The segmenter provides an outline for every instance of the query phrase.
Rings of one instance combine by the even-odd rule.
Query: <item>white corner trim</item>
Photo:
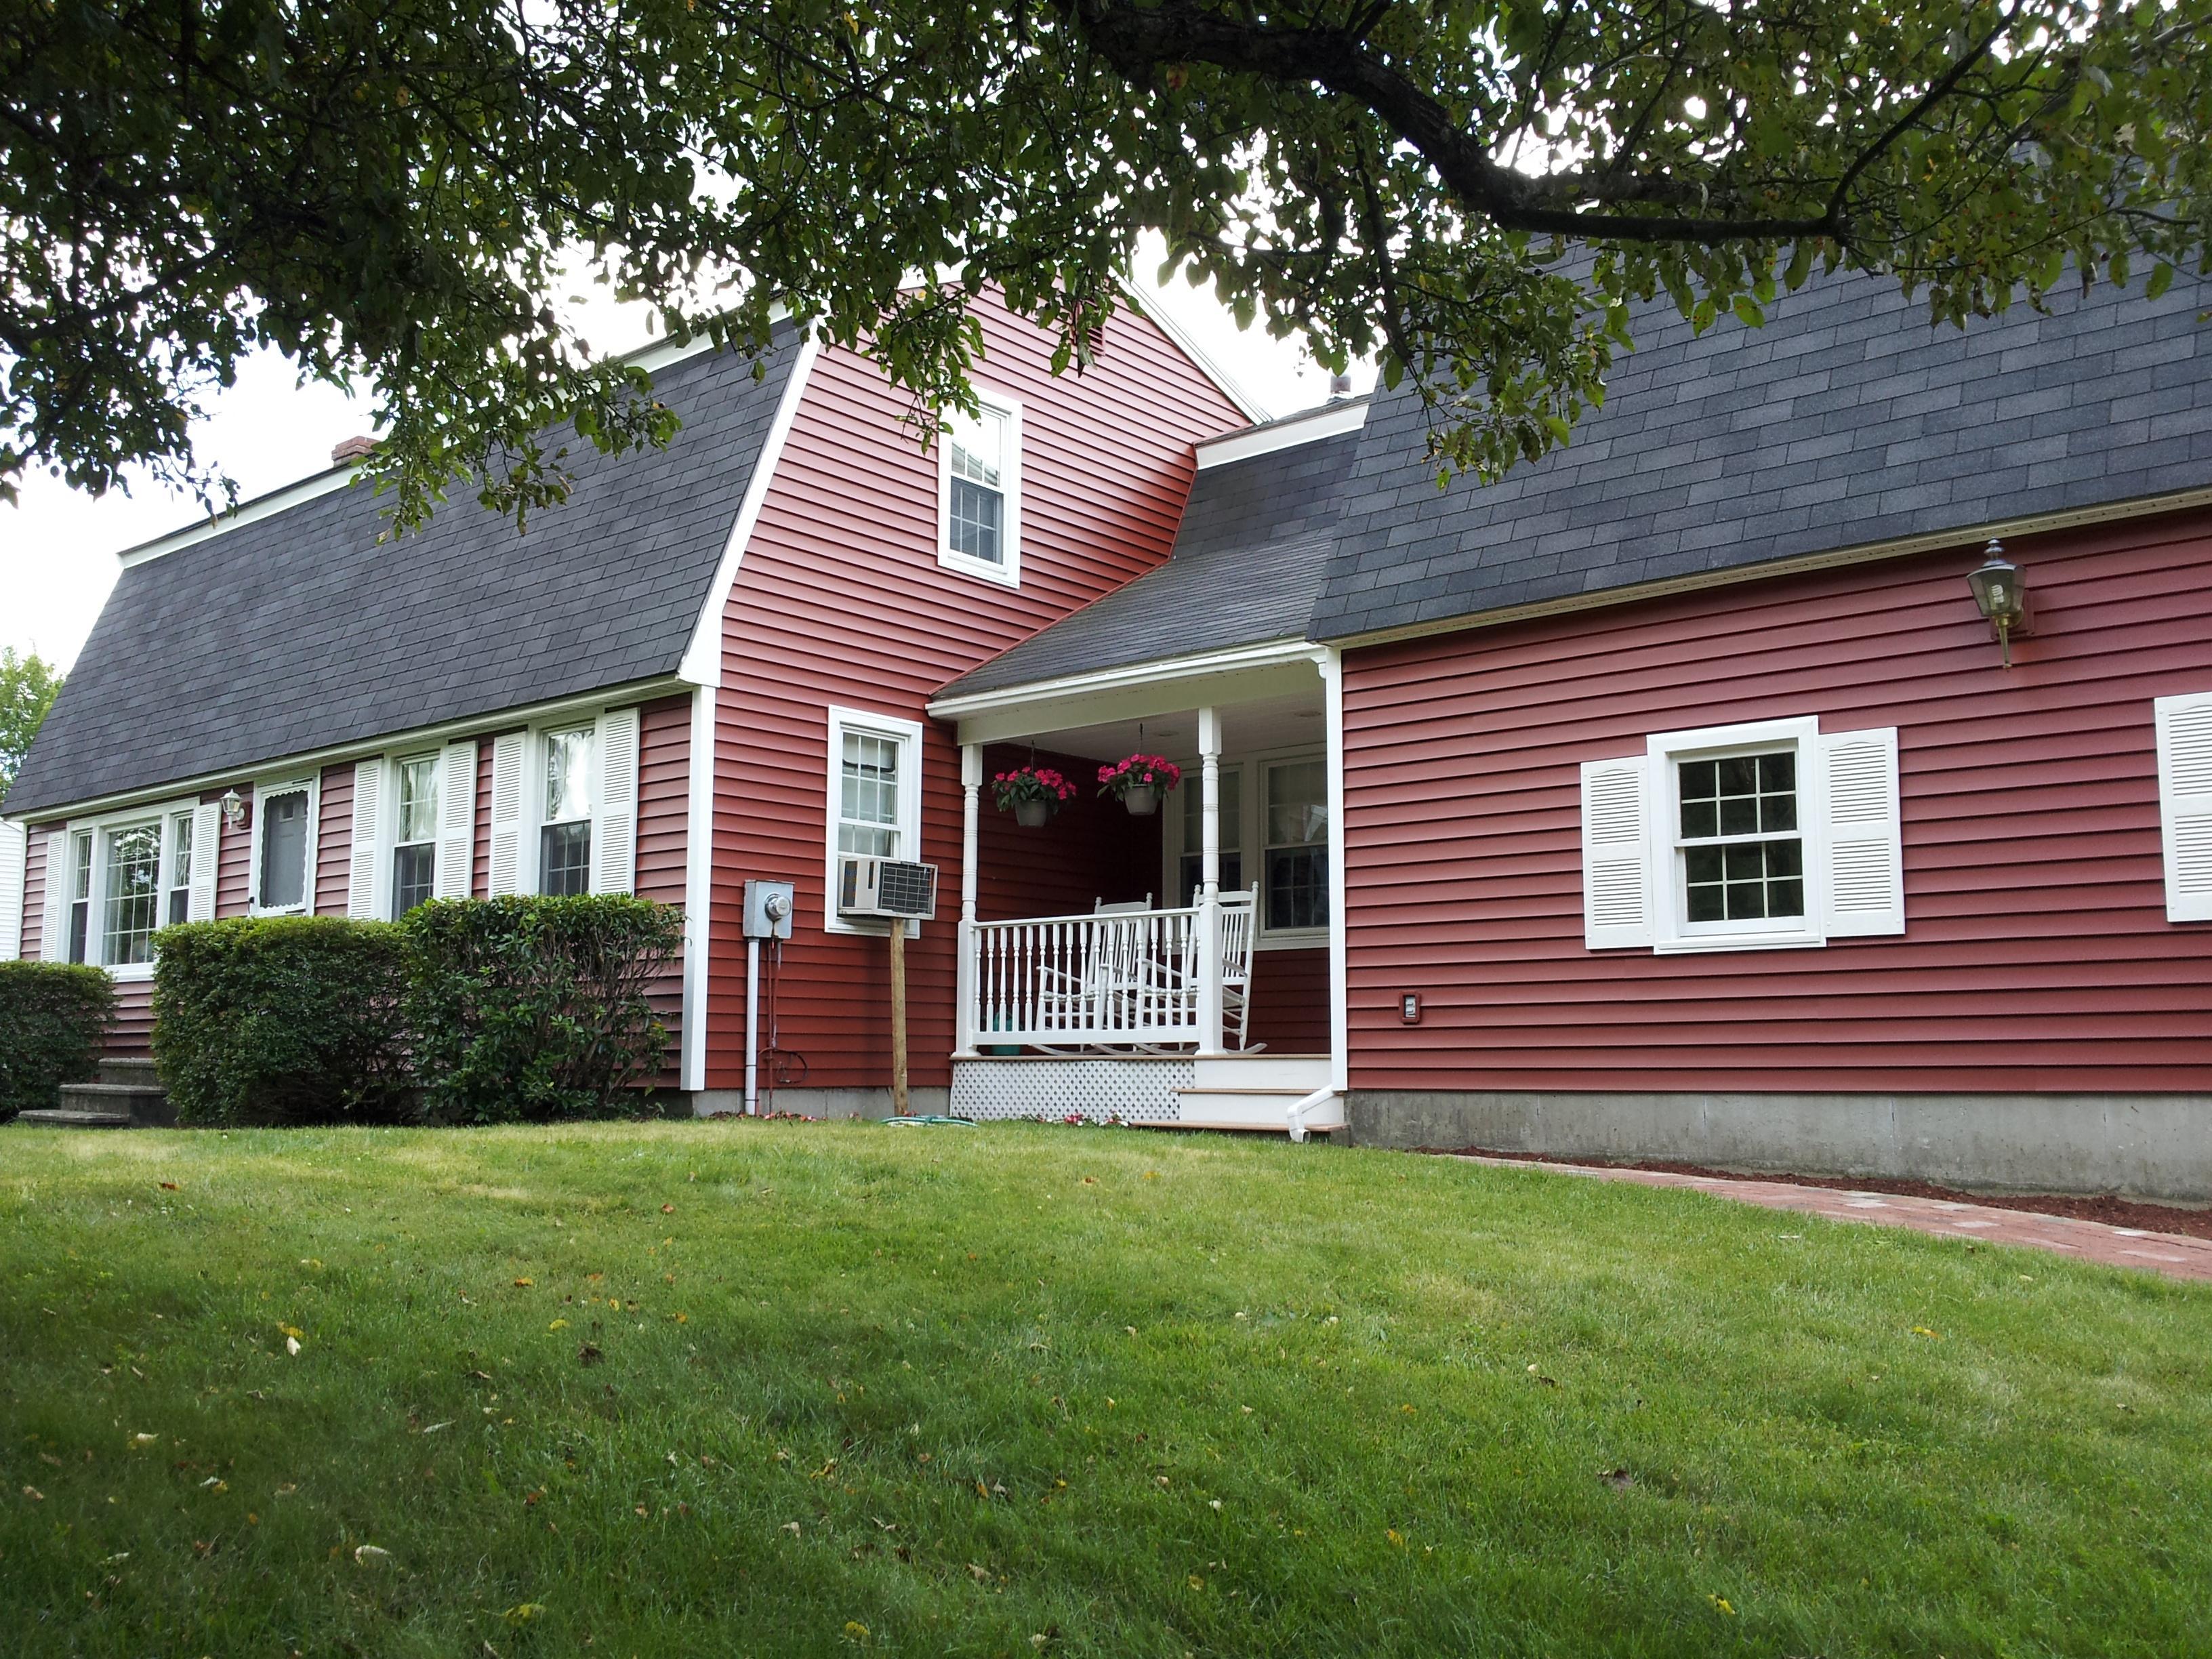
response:
[[[1146,293],[1130,274],[1123,273],[1115,279],[1137,314],[1152,324],[1246,418],[1255,425],[1270,420],[1270,414],[1243,389],[1172,315],[1164,295]]]
[[[351,484],[361,471],[357,464],[336,467],[246,502],[196,525],[123,550],[115,556],[121,568],[129,569],[277,514]]]
[[[1182,679],[1301,662],[1320,663],[1329,651],[1301,638],[1151,661],[933,700],[927,707],[931,717],[949,720],[1064,698],[1133,687],[1171,684]]]
[[[721,682],[724,613],[746,547],[755,527],[820,352],[819,343],[811,335],[803,340],[771,424],[755,463],[720,561],[678,670],[678,678],[693,685],[719,688]]]
[[[1196,445],[1196,465],[1200,471],[1313,442],[1329,437],[1363,429],[1371,399],[1364,396],[1341,399],[1264,425],[1204,441]]]
[[[687,766],[687,803],[679,1087],[694,1091],[706,1088],[707,1031],[711,945],[714,804],[717,689],[702,684],[693,690]]]

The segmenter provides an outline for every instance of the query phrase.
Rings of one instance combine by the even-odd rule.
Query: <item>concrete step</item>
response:
[[[1178,1091],[1179,1111],[1176,1127],[1232,1127],[1288,1132],[1288,1109],[1311,1091],[1308,1089],[1220,1088],[1188,1088]],[[1324,1103],[1305,1114],[1304,1125],[1310,1132],[1321,1132],[1345,1127],[1341,1099]]]
[[[131,1085],[156,1090],[161,1087],[155,1061],[148,1056],[103,1055],[99,1060],[96,1079],[100,1084]]]
[[[167,1127],[174,1125],[175,1115],[165,1091],[157,1085],[104,1082],[64,1084],[59,1090],[59,1109],[97,1115],[120,1115],[125,1122],[142,1127]]]
[[[38,1127],[77,1129],[131,1128],[134,1125],[128,1113],[64,1109],[35,1109],[21,1112],[15,1121],[19,1123]]]
[[[1291,1090],[1301,1095],[1328,1084],[1330,1066],[1328,1055],[1285,1054],[1262,1053],[1197,1058],[1194,1062],[1194,1085],[1201,1089],[1234,1089],[1262,1088]]]

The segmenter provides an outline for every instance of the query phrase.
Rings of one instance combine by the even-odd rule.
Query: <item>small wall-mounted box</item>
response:
[[[789,881],[748,880],[744,890],[743,935],[749,939],[789,939],[792,936],[795,897],[794,884]]]
[[[1422,1000],[1419,993],[1408,992],[1399,994],[1399,1007],[1401,1024],[1413,1025],[1420,1023],[1422,1016]]]

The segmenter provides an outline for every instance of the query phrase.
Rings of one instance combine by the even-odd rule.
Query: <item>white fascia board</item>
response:
[[[1137,686],[1169,684],[1191,678],[1292,662],[1320,662],[1327,657],[1328,649],[1298,638],[1173,659],[1159,659],[933,700],[927,708],[933,718],[952,720],[975,714]]]
[[[1364,397],[1343,399],[1259,427],[1202,441],[1196,446],[1197,466],[1200,471],[1303,445],[1363,428],[1371,399]]]
[[[811,336],[803,342],[750,477],[720,560],[678,670],[679,678],[696,686],[719,688],[721,683],[724,614],[745,549],[755,527],[820,352],[819,342]]]
[[[1168,307],[1157,297],[1148,298],[1126,272],[1115,279],[1135,312],[1158,328],[1164,336],[1249,422],[1257,424],[1269,421],[1269,415],[1199,343],[1170,313]]]
[[[1909,537],[1588,593],[1580,593],[1489,611],[1334,637],[1328,642],[1341,649],[1353,649],[1493,627],[1552,616],[1626,605],[1655,599],[1948,550],[1979,553],[1981,544],[1992,537],[2001,539],[2130,520],[2212,506],[2212,489],[2202,489],[1931,532]]]
[[[1216,703],[1231,703],[1301,694],[1313,686],[1324,653],[1300,640],[1083,675],[934,702],[928,710],[934,717],[956,723],[957,738],[963,744],[1010,741],[1118,720],[1148,719]]]
[[[417,728],[399,730],[300,754],[261,757],[216,770],[161,782],[142,788],[34,809],[21,816],[21,822],[46,823],[180,798],[216,786],[275,776],[380,755],[395,749],[427,746],[473,735],[480,737],[538,723],[571,713],[629,706],[693,689],[678,678],[664,675],[647,680],[617,684]]]
[[[362,469],[356,463],[335,467],[241,504],[229,511],[191,526],[124,550],[115,555],[120,567],[128,569],[270,516],[351,484]]]

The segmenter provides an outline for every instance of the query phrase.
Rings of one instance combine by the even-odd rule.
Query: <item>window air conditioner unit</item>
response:
[[[838,908],[840,915],[850,917],[885,918],[927,921],[934,920],[937,867],[933,865],[858,855],[846,855],[841,860]]]

